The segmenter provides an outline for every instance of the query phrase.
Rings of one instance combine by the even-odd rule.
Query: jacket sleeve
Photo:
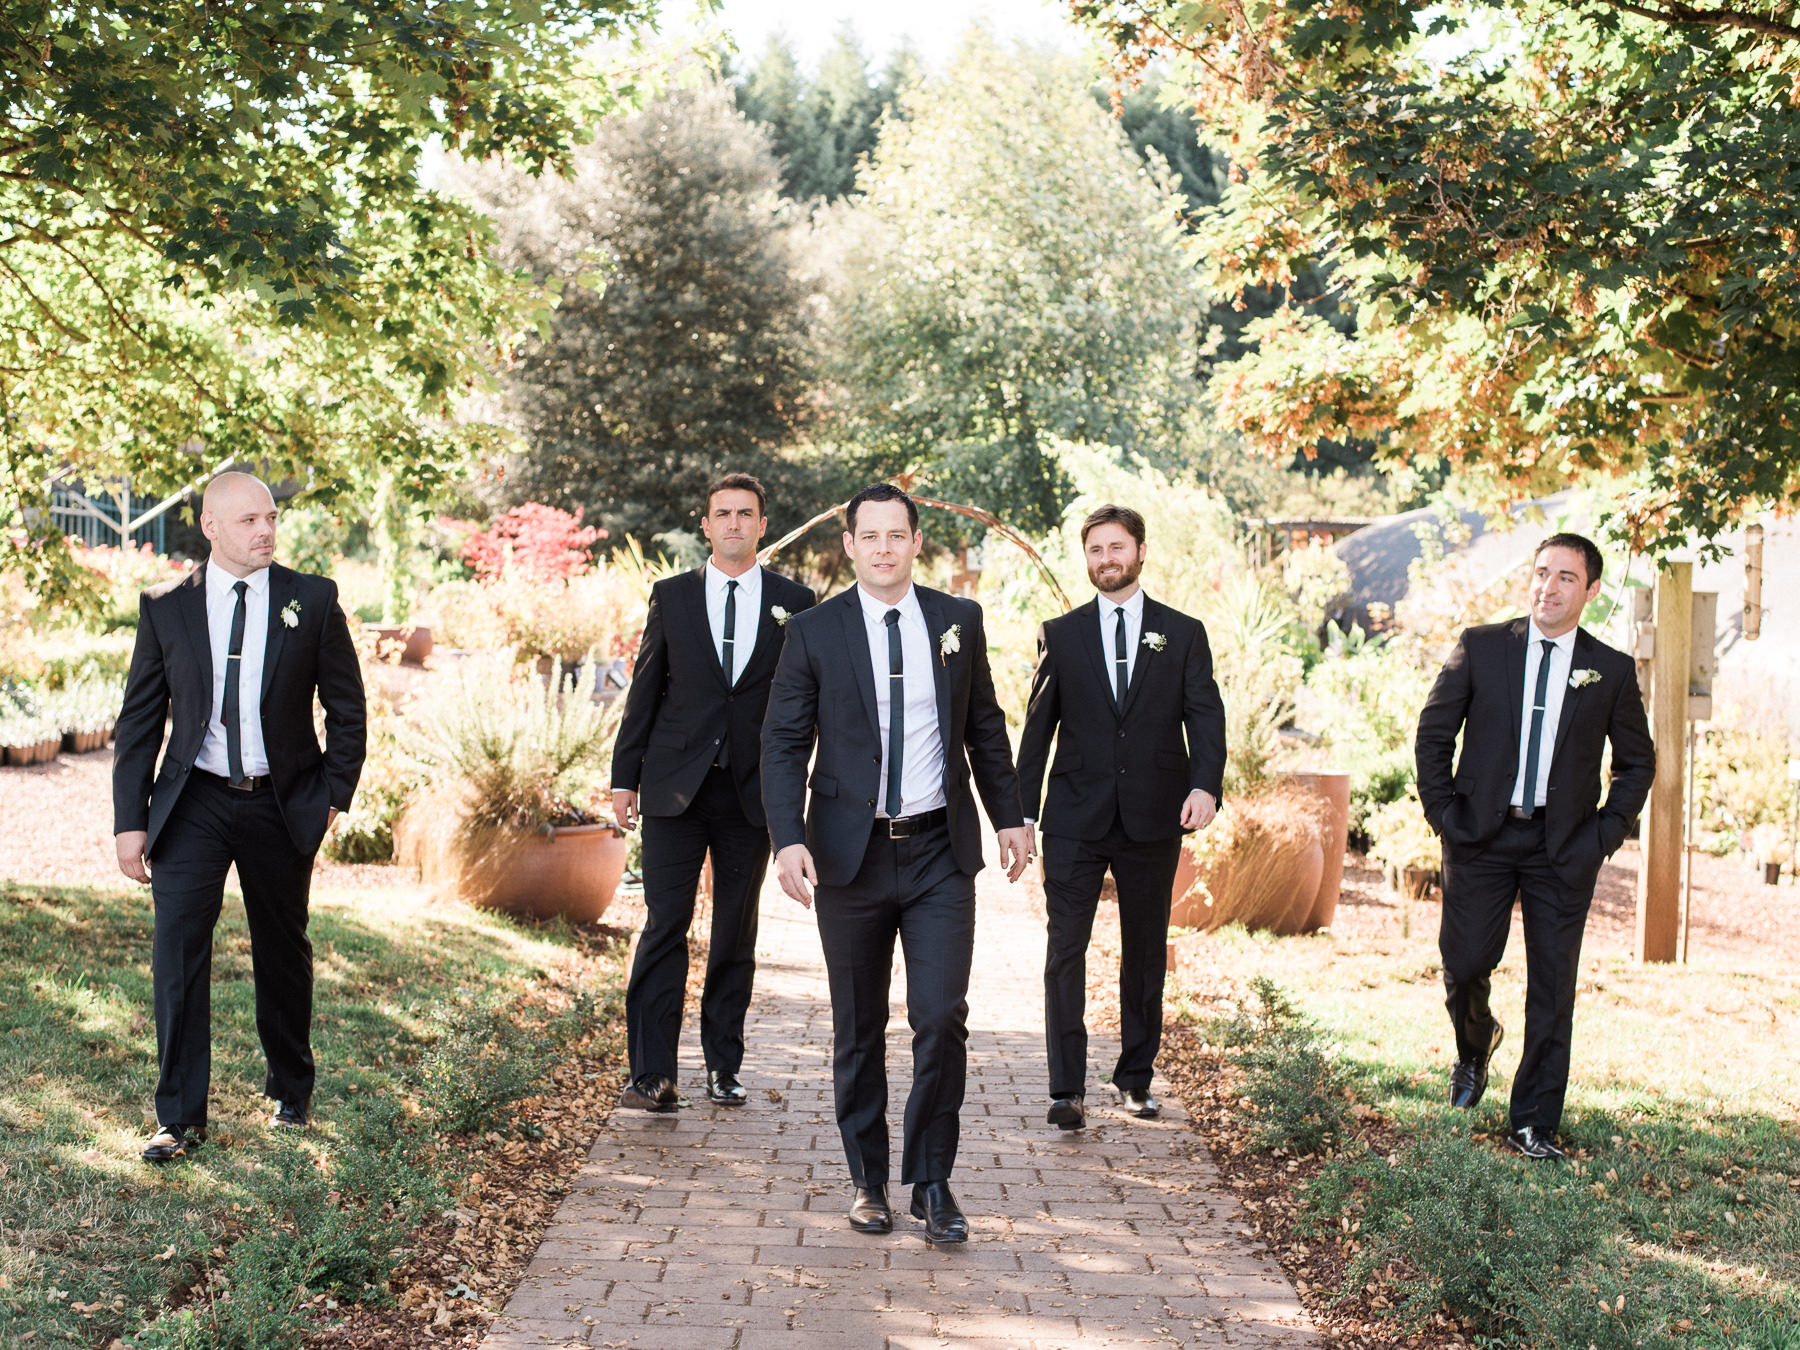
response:
[[[122,704],[116,724],[113,772],[114,833],[148,830],[150,792],[171,701],[161,644],[156,635],[149,596],[141,596],[139,621]]]
[[[633,670],[633,676],[625,697],[625,708],[615,742],[610,784],[614,790],[638,791],[644,758],[666,686],[669,664],[659,585],[652,588],[646,620]]]
[[[1607,732],[1612,751],[1610,788],[1599,812],[1606,852],[1609,857],[1624,842],[1633,820],[1640,814],[1655,779],[1656,753],[1643,704],[1635,663],[1627,661],[1623,680],[1610,717]]]
[[[1183,702],[1183,720],[1190,758],[1190,791],[1201,790],[1211,795],[1216,803],[1222,801],[1222,787],[1227,761],[1227,723],[1222,697],[1213,672],[1213,661],[1204,625],[1196,621],[1197,634],[1189,650],[1184,673]]]
[[[1435,832],[1441,833],[1443,815],[1454,795],[1453,760],[1456,739],[1462,728],[1472,697],[1467,641],[1468,633],[1465,629],[1439,674],[1420,712],[1415,738],[1415,764],[1417,788],[1424,816]]]
[[[981,606],[972,602],[974,639],[970,646],[971,664],[971,689],[962,735],[973,775],[990,819],[996,829],[1015,828],[1023,824],[1019,782],[1014,766],[1004,712],[998,703],[991,674]]]
[[[331,806],[341,812],[349,810],[366,756],[367,709],[360,662],[334,583],[327,581],[328,596],[316,670],[317,693],[324,713],[325,741],[323,765]]]
[[[1033,674],[1026,716],[1020,739],[1018,770],[1023,817],[1034,821],[1039,820],[1044,777],[1047,768],[1051,744],[1060,724],[1060,682],[1048,649],[1046,625],[1040,624],[1037,637],[1037,664]]]
[[[819,703],[819,685],[803,626],[790,622],[773,680],[761,735],[761,784],[765,814],[774,850],[805,842],[805,805],[806,773],[815,740]]]

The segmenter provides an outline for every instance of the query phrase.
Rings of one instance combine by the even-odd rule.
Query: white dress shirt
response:
[[[1511,801],[1513,806],[1526,807],[1523,789],[1534,707],[1533,703],[1541,661],[1546,657],[1541,643],[1548,639],[1553,645],[1548,655],[1551,664],[1546,693],[1537,776],[1529,809],[1545,805],[1556,733],[1571,671],[1576,628],[1550,640],[1536,628],[1535,622],[1529,622],[1521,710],[1519,750]]]
[[[755,564],[739,577],[730,578],[709,559],[704,568],[705,594],[708,620],[715,652],[722,664],[724,655],[724,623],[729,581],[738,581],[734,614],[733,657],[730,683],[735,687],[748,663],[756,642],[760,625],[762,586],[762,568]]]
[[[1097,593],[1102,648],[1107,674],[1109,689],[1116,689],[1115,667],[1116,653],[1116,616],[1122,609],[1126,620],[1126,677],[1127,689],[1134,673],[1138,647],[1142,639],[1142,620],[1145,598],[1141,585],[1122,606],[1105,593]]]
[[[269,627],[270,571],[265,566],[246,576],[246,620],[239,666],[239,711],[242,771],[248,776],[262,776],[270,772],[260,718],[261,687]],[[195,767],[222,777],[229,777],[230,771],[223,711],[230,634],[237,598],[234,588],[239,579],[226,570],[209,562],[205,567],[205,592],[208,634],[212,661],[212,701],[206,733]]]
[[[935,636],[929,633],[915,588],[910,587],[895,605],[877,600],[858,585],[873,668],[882,758],[877,796],[877,816],[885,818],[890,716],[890,671],[889,642],[885,614],[896,607],[900,612],[904,697],[904,734],[902,754],[901,816],[908,816],[945,806],[945,751],[939,731],[934,664],[938,659]]]

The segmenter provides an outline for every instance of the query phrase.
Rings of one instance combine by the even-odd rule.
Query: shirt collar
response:
[[[887,610],[899,608],[903,616],[910,617],[920,612],[916,587],[910,584],[906,592],[898,601],[891,604],[876,599],[858,583],[856,587],[866,621],[875,624],[884,624]]]
[[[1534,620],[1528,620],[1529,640],[1535,644],[1550,640],[1564,655],[1571,655],[1578,627],[1572,628],[1557,638],[1549,638],[1538,629]]]
[[[1123,609],[1132,622],[1140,622],[1145,600],[1145,593],[1141,585],[1123,605],[1115,602],[1110,596],[1096,592],[1101,614],[1104,618],[1110,618],[1116,609]]]
[[[760,581],[760,564],[753,564],[751,568],[737,577],[731,577],[722,572],[709,556],[704,567],[708,589],[724,593],[728,582],[734,580],[738,581],[740,591],[748,589]]]
[[[216,567],[209,563],[206,569],[206,583],[209,594],[215,596],[226,596],[231,594],[236,582],[240,579],[222,567]],[[264,567],[253,571],[248,577],[240,578],[248,583],[248,590],[260,597],[266,595],[270,584],[270,567]]]

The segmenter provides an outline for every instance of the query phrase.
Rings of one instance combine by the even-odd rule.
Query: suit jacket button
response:
[[[872,808],[876,805],[876,799],[867,799],[867,805]]]

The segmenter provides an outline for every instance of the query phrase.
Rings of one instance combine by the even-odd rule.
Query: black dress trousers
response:
[[[1150,1086],[1161,1037],[1171,891],[1180,856],[1182,836],[1146,841],[1130,840],[1116,815],[1112,828],[1100,840],[1082,840],[1046,833],[1043,844],[1048,932],[1045,974],[1046,1040],[1053,1096],[1085,1094],[1088,1037],[1085,1025],[1086,954],[1105,875],[1110,868],[1116,882],[1121,928],[1120,979],[1121,1051],[1112,1071],[1112,1084],[1121,1090],[1146,1091]]]
[[[886,1035],[894,942],[899,937],[906,971],[908,1020],[913,1032],[913,1081],[904,1112],[901,1183],[949,1179],[956,1159],[966,1075],[967,999],[975,932],[975,878],[957,868],[949,828],[940,825],[907,839],[888,839],[885,821],[878,821],[857,875],[849,885],[816,887],[815,909],[828,976],[833,1016],[833,1083],[837,1119],[853,1184],[869,1188],[889,1181],[890,1151],[887,1117]]]
[[[1509,817],[1497,837],[1480,850],[1466,850],[1446,842],[1440,942],[1447,1006],[1454,1027],[1459,1058],[1480,1058],[1490,1046],[1495,1020],[1490,1007],[1491,974],[1504,956],[1515,897],[1520,901],[1527,966],[1524,1042],[1511,1096],[1510,1121],[1514,1130],[1533,1125],[1554,1132],[1560,1125],[1571,1061],[1572,1020],[1578,981],[1581,945],[1593,892],[1593,879],[1573,888],[1548,861],[1542,814],[1528,822]]]
[[[236,863],[251,942],[257,1029],[268,1066],[264,1094],[283,1102],[309,1102],[316,1073],[310,1043],[313,980],[312,949],[307,934],[309,890],[314,857],[295,848],[272,789],[266,783],[251,792],[232,788],[216,776],[194,769],[156,843],[151,863],[154,926],[152,967],[159,1070],[155,1099],[158,1122],[167,1125],[205,1125],[210,1081],[210,996],[213,931],[221,910],[228,871]]]
[[[713,859],[712,915],[707,969],[701,1003],[701,1045],[707,1069],[738,1074],[744,1057],[744,1020],[753,992],[760,894],[770,855],[769,834],[746,819],[730,772],[711,768],[689,808],[680,815],[642,817],[642,862],[647,920],[637,948],[627,992],[628,1049],[632,1078],[655,1073],[675,1079],[688,967],[688,940],[700,875],[709,849]]]

